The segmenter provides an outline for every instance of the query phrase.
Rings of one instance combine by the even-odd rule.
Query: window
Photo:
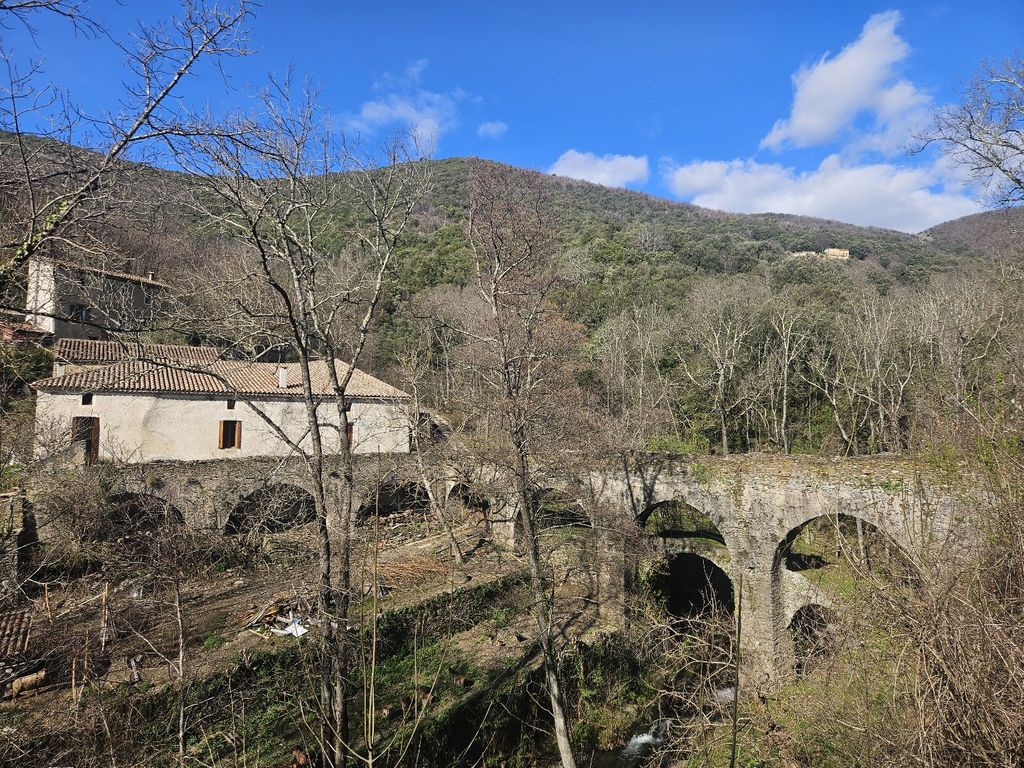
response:
[[[99,433],[100,426],[98,417],[74,417],[72,421],[72,443],[84,445],[84,458],[86,463],[90,464],[96,461],[98,457]]]
[[[354,422],[349,421],[347,424],[346,432],[348,447],[351,448],[353,447],[354,439]]]
[[[86,305],[72,303],[69,308],[69,320],[80,322],[91,322],[91,308]]]
[[[92,405],[93,401],[93,393],[83,393],[81,399],[81,404],[84,406],[88,406]]]
[[[220,423],[219,440],[219,449],[237,448],[241,448],[241,423],[236,420],[222,420]]]
[[[234,410],[236,405],[236,400],[234,399],[228,399],[227,402],[227,409],[232,410]]]

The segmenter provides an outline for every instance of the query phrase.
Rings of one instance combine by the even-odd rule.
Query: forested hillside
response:
[[[784,261],[788,252],[845,248],[851,252],[850,269],[883,284],[917,283],[933,272],[948,269],[956,260],[956,253],[915,235],[812,218],[779,214],[731,214],[658,198],[646,194],[537,173],[537,184],[544,192],[552,226],[556,228],[574,277],[574,286],[564,297],[572,315],[589,326],[595,326],[626,297],[672,304],[683,298],[694,275],[756,272]],[[402,281],[409,290],[462,278],[469,270],[462,229],[468,202],[469,159],[455,158],[432,162],[433,191],[426,202]],[[500,170],[503,166],[479,160]]]
[[[988,226],[998,214],[984,214],[975,224],[973,216],[936,227],[923,236],[787,214],[733,214],[556,176],[535,173],[549,217],[577,279],[571,299],[580,319],[593,327],[624,294],[671,302],[683,296],[693,275],[755,272],[779,262],[790,252],[843,248],[850,250],[850,268],[883,283],[902,284],[920,281],[933,272],[946,270],[959,259],[986,252],[985,238],[974,237],[982,229],[1004,245],[1020,235],[1005,227]],[[211,236],[208,223],[196,220],[185,200],[191,186],[189,175],[157,169],[144,163],[121,162],[107,180],[115,197],[132,201],[132,211],[119,210],[118,218],[133,218],[130,227],[107,221],[123,266],[140,270],[152,267],[172,276],[181,265],[183,239],[195,246]],[[401,289],[409,291],[468,279],[470,262],[463,230],[469,202],[468,182],[473,162],[504,172],[514,172],[509,166],[467,158],[419,161],[429,166],[431,184],[406,237],[407,256],[402,265]],[[75,175],[100,161],[93,153],[51,140],[33,140],[31,149],[58,173]],[[330,227],[340,233],[351,219],[351,203],[340,194]],[[4,198],[0,189],[0,205],[15,206],[17,202]],[[982,243],[973,249],[963,245],[967,241]],[[0,144],[12,138],[0,135]],[[140,212],[145,225],[139,229]]]
[[[1024,250],[1024,207],[1011,207],[977,214],[949,221],[928,230],[921,235],[933,246],[946,253],[960,255],[977,255],[1001,258],[1019,256]]]

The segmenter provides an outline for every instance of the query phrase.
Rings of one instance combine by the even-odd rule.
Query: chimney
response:
[[[288,388],[288,368],[283,365],[278,367],[277,375],[278,373],[278,384],[279,388],[284,389]]]
[[[155,272],[153,271],[148,271],[146,276],[148,280],[153,281],[155,277]]]

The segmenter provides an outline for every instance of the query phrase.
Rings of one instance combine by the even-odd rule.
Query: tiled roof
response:
[[[22,610],[10,611],[0,614],[0,659],[4,659],[22,654],[28,649],[32,620],[27,608]]]
[[[36,325],[25,320],[25,313],[11,310],[0,310],[0,324],[14,332],[20,332],[30,334],[45,335],[49,332]]]
[[[298,398],[302,396],[301,370],[298,362],[286,364],[221,360],[195,366],[188,370],[136,360],[131,360],[107,366],[44,379],[33,385],[43,391],[195,394],[281,396]],[[408,398],[407,394],[356,368],[347,390],[347,396],[361,398]],[[317,361],[312,364],[311,374],[314,394],[324,396],[333,394],[327,361]],[[283,366],[288,369],[288,387],[278,387],[278,369]],[[336,361],[339,378],[348,370],[347,363]]]
[[[169,288],[169,285],[145,276],[137,275],[69,261],[57,258],[49,259],[57,266],[80,272],[85,272],[115,279],[163,288]]]
[[[134,341],[109,341],[63,338],[58,340],[54,347],[54,354],[58,361],[70,363],[114,363],[134,359],[158,360],[193,365],[211,363],[221,357],[221,350],[214,347],[159,344],[144,344]]]

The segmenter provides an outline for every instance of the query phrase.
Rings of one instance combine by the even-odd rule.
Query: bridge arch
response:
[[[650,535],[663,539],[674,539],[695,538],[706,539],[725,545],[726,541],[718,525],[710,516],[683,500],[674,498],[650,504],[636,519],[637,524]]]
[[[180,525],[184,523],[184,516],[171,502],[157,493],[149,492],[123,491],[108,498],[110,532],[116,535],[126,533],[139,533],[148,532],[167,525]]]
[[[312,494],[304,488],[290,483],[270,483],[244,494],[233,506],[227,517],[224,532],[229,535],[255,533],[278,533],[307,524],[315,520],[315,504]]]
[[[816,515],[804,514],[797,524],[780,537],[772,555],[770,582],[772,605],[778,607],[774,615],[773,628],[776,668],[801,677],[814,661],[832,652],[837,603],[850,596],[860,578],[881,563],[888,569],[894,562],[901,570],[907,562],[905,550],[877,525],[878,517],[855,513],[815,510],[822,513]],[[838,569],[853,568],[852,574]]]
[[[788,639],[793,651],[793,671],[798,678],[803,677],[815,663],[828,658],[836,652],[835,630],[837,621],[837,615],[835,610],[819,603],[808,603],[795,611],[787,627]]]
[[[417,481],[386,480],[375,490],[371,489],[363,504],[356,513],[356,522],[366,522],[376,515],[382,518],[403,513],[411,513],[415,515],[427,515],[430,509],[430,500],[425,487]]]
[[[454,519],[459,522],[470,522],[490,528],[491,504],[487,497],[474,491],[467,483],[454,483],[448,490],[445,503],[445,508],[450,518]]]
[[[531,494],[531,501],[534,506],[534,512],[538,530],[569,527],[584,528],[592,528],[592,524],[579,499],[573,497],[569,492],[549,487],[536,487]]]
[[[713,610],[723,611],[731,615],[735,608],[735,594],[732,579],[724,569],[712,560],[694,552],[682,551],[666,555],[663,568],[653,576],[652,585],[665,600],[669,613],[678,618],[689,618],[701,615]]]
[[[836,562],[846,555],[855,556],[858,560],[864,558],[871,543],[887,539],[874,522],[862,516],[845,513],[824,513],[805,519],[785,533],[776,548],[774,566],[797,572],[817,569]],[[850,551],[851,544],[857,548],[856,552]]]

